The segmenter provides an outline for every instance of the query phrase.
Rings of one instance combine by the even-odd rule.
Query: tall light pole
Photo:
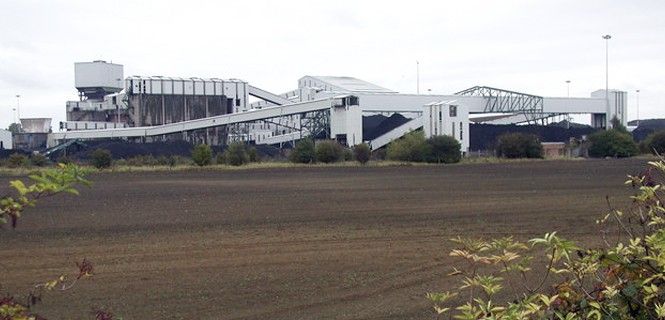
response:
[[[606,45],[606,88],[605,92],[606,100],[606,107],[607,111],[606,115],[607,117],[610,113],[609,102],[609,67],[608,69],[609,63],[609,40],[611,39],[611,35],[607,34],[601,38],[605,39]],[[608,124],[610,123],[610,119],[606,119],[606,123]]]
[[[20,102],[19,104],[20,95],[18,94],[16,94],[17,103],[16,104],[16,109],[17,115],[19,119],[20,122]]]
[[[636,98],[637,102],[636,106],[637,112],[637,126],[638,128],[640,123],[639,106],[639,97],[640,89],[636,90]]]
[[[419,61],[416,61],[417,81],[417,94],[419,94]]]
[[[567,85],[567,96],[569,99],[570,95],[570,86],[571,80],[567,80],[565,81]]]
[[[15,119],[17,119],[16,114],[16,108],[12,108],[13,122],[14,123],[16,123],[17,120]]]

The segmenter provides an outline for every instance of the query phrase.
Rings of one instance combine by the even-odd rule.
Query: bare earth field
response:
[[[317,168],[99,174],[92,176],[94,187],[82,190],[81,197],[61,196],[45,200],[35,209],[28,211],[16,230],[0,230],[0,281],[3,292],[26,292],[35,282],[48,280],[75,270],[74,262],[85,257],[94,262],[96,275],[66,292],[49,294],[35,310],[50,319],[91,319],[91,308],[104,307],[127,319],[424,319],[432,316],[425,292],[446,289],[453,283],[444,276],[450,271],[449,238],[459,235],[493,237],[512,234],[523,240],[555,230],[565,237],[592,244],[598,240],[594,221],[604,212],[606,194],[619,204],[627,204],[631,190],[623,185],[626,174],[635,174],[645,167],[646,160],[626,160],[544,161],[446,166]],[[0,177],[0,194],[4,194],[9,178]]]

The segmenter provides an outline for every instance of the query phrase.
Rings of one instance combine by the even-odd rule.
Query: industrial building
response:
[[[13,149],[13,145],[12,132],[11,132],[7,130],[0,129],[0,150],[4,150]]]
[[[183,139],[191,142],[218,145],[237,140],[258,144],[280,145],[291,144],[304,137],[331,138],[349,146],[367,142],[375,150],[411,131],[422,129],[426,136],[449,134],[461,143],[464,152],[469,148],[469,123],[541,123],[554,117],[572,114],[589,114],[594,128],[606,128],[611,126],[611,119],[615,117],[626,125],[627,96],[625,92],[615,90],[594,92],[588,97],[546,97],[482,86],[477,86],[448,95],[428,94],[403,94],[353,77],[305,76],[298,80],[298,87],[286,93],[275,94],[238,79],[219,79],[132,76],[123,78],[123,65],[96,61],[75,64],[75,83],[80,100],[67,102],[67,121],[60,124],[61,131],[49,135],[49,146],[55,146],[68,140],[118,138],[140,141],[160,141]],[[409,120],[371,140],[363,138],[363,118],[375,114],[395,114],[403,114]],[[250,96],[257,100],[250,102]]]

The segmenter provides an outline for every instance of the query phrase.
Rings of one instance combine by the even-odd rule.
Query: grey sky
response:
[[[73,62],[101,59],[125,65],[125,75],[160,75],[164,76],[240,78],[262,88],[278,93],[295,88],[302,75],[343,75],[357,77],[400,92],[416,92],[415,60],[420,61],[422,91],[431,88],[433,93],[450,93],[476,85],[487,85],[546,96],[566,96],[566,80],[571,80],[571,96],[588,96],[590,92],[604,87],[605,45],[601,35],[610,33],[610,87],[629,91],[629,119],[635,119],[635,89],[640,89],[640,118],[665,117],[665,1],[310,1],[50,1],[2,0],[0,6],[0,127],[6,127],[13,119],[12,109],[16,104],[15,94],[21,94],[21,115],[25,117],[53,117],[55,127],[65,116],[64,101],[76,99]]]

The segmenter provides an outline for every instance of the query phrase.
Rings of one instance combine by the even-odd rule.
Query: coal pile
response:
[[[571,137],[580,138],[585,135],[589,135],[597,130],[589,126],[572,126],[568,129],[560,126],[519,125],[505,125],[475,124],[470,124],[470,150],[474,151],[493,150],[497,139],[501,134],[513,132],[528,133],[537,135],[542,142],[568,142]]]
[[[640,120],[639,123],[639,127],[638,127],[632,131],[633,138],[637,141],[641,141],[645,139],[650,134],[657,131],[665,130],[665,119],[648,119],[644,120]],[[633,126],[637,125],[637,121],[633,120],[628,123],[628,125]]]
[[[412,119],[407,118],[400,114],[396,113],[388,117],[381,115],[363,116],[363,140],[372,140],[394,129],[411,120]]]

